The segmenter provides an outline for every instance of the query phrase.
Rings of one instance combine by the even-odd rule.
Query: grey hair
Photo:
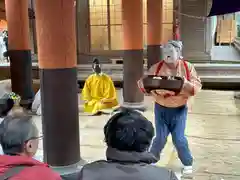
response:
[[[181,52],[183,48],[183,44],[182,41],[177,41],[172,40],[168,41],[168,44],[170,44],[176,48],[178,48]]]
[[[23,115],[18,115],[16,116],[6,116],[0,125],[0,143],[2,147],[4,154],[13,155],[23,152],[23,148],[25,143],[29,140],[33,138],[37,138],[38,134],[38,131],[36,126],[33,122],[31,116]]]

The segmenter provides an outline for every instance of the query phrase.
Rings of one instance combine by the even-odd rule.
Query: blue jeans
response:
[[[172,108],[164,107],[156,103],[154,111],[155,115],[155,119],[156,135],[154,139],[151,147],[150,150],[157,158],[160,158],[160,154],[166,144],[169,133],[171,133],[172,137],[173,144],[174,144],[178,153],[179,158],[184,166],[191,166],[193,162],[193,158],[192,157],[188,146],[188,142],[185,136],[185,131],[187,115],[188,109],[186,105],[180,107],[174,108]]]

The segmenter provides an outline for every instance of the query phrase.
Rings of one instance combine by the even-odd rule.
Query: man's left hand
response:
[[[183,77],[183,84],[189,83],[188,82],[188,81],[184,75]]]
[[[192,86],[190,81],[187,80],[186,77],[183,77],[183,82],[184,80],[183,84],[183,88],[185,88],[190,89],[188,88]]]
[[[182,89],[179,95],[181,95],[187,97],[192,96],[190,94],[190,90],[193,88],[191,82],[186,79],[186,77],[183,77],[184,81],[182,88]]]

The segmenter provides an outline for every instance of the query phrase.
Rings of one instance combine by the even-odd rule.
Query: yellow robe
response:
[[[108,109],[113,108],[113,107],[118,105],[116,90],[114,86],[113,82],[109,76],[105,74],[97,75],[98,74],[93,74],[89,76],[85,82],[84,89],[83,87],[82,94],[82,98],[85,102],[84,107],[84,111],[90,113],[95,114],[100,111],[104,109]]]

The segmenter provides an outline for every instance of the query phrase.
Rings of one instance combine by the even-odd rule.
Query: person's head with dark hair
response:
[[[93,60],[92,67],[93,71],[97,74],[100,74],[102,72],[100,62],[98,58],[94,58]]]
[[[99,59],[95,57],[93,60],[93,64],[100,64],[100,63]]]
[[[8,36],[8,31],[7,30],[3,30],[2,33],[4,36]]]
[[[10,94],[8,93],[4,93],[0,99],[0,118],[2,118],[8,115],[8,114],[12,109],[14,105],[14,100],[15,99],[11,98],[11,92]]]
[[[38,148],[39,134],[38,130],[36,126],[32,120],[32,118],[33,117],[22,114],[23,115],[20,114],[13,116],[6,116],[0,125],[0,143],[2,147],[4,154],[9,155],[23,155],[31,157],[34,156]]]
[[[3,98],[5,99],[0,99],[0,117],[3,117],[8,116],[6,115],[10,112],[14,105],[14,100],[10,98]]]
[[[107,123],[104,128],[105,140],[108,147],[114,148],[120,151],[124,151],[143,152],[147,151],[151,143],[152,139],[154,135],[154,129],[152,123],[145,118],[140,112],[125,108],[121,108],[120,111],[113,115]]]

